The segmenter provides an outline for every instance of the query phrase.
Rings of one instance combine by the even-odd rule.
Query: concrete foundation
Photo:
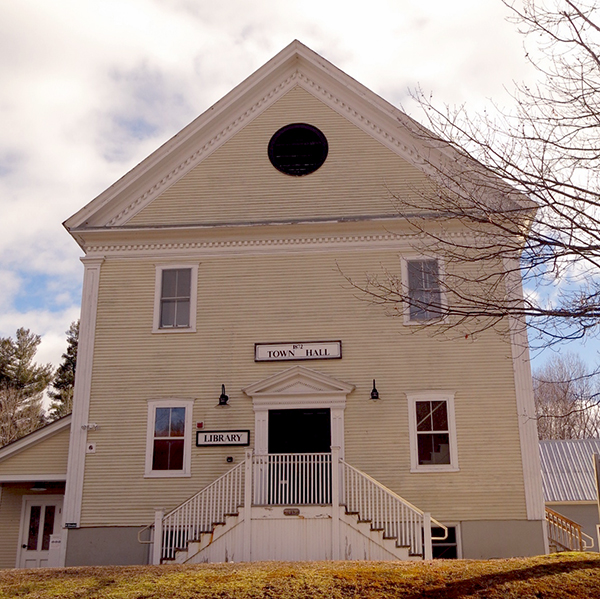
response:
[[[462,556],[466,559],[484,559],[534,556],[547,553],[547,545],[544,521],[528,521],[524,520],[510,521],[465,521],[461,522]]]
[[[145,565],[149,563],[149,545],[138,543],[138,533],[142,527],[97,527],[73,529],[68,531],[66,557],[65,566],[103,565]],[[145,531],[143,538],[149,539],[149,531]]]

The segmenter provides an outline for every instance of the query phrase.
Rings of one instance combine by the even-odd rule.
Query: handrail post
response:
[[[340,446],[331,446],[331,498],[332,504],[331,508],[332,512],[332,560],[340,560],[340,477],[339,473],[340,465]]]
[[[152,563],[154,565],[160,565],[162,556],[163,528],[163,521],[165,509],[161,507],[162,508],[155,508],[154,533]]]
[[[253,449],[247,449],[245,453],[245,470],[244,493],[244,530],[243,553],[243,560],[247,562],[251,561],[251,529],[252,525],[251,518],[252,511],[253,479]]]
[[[423,515],[423,527],[424,549],[424,560],[432,560],[432,551],[431,518],[431,514],[426,511]]]

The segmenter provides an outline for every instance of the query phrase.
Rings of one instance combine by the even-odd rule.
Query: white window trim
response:
[[[188,263],[156,264],[154,309],[153,326],[152,333],[187,333],[196,332],[197,299],[198,277],[198,264]],[[174,269],[191,269],[190,310],[189,318],[190,322],[190,327],[164,328],[160,328],[160,313],[162,285],[162,274],[164,270],[171,270]]]
[[[443,284],[445,277],[445,271],[444,262],[438,258],[415,253],[403,255],[401,259],[401,275],[402,293],[407,297],[409,292],[408,269],[408,262],[415,261],[436,260],[438,264],[438,272],[440,283],[440,298],[442,310],[447,307],[447,302]],[[446,322],[447,318],[443,317],[426,320],[412,320],[410,317],[410,306],[408,302],[404,302],[403,315],[403,321],[404,325],[413,326],[419,326],[442,324]]]
[[[410,473],[439,472],[459,472],[454,405],[454,397],[455,393],[450,391],[420,391],[406,393],[408,406],[410,448],[411,466]],[[416,413],[416,401],[447,401],[448,428],[450,451],[450,464],[442,464],[420,465],[418,460],[417,426]]]
[[[145,468],[145,478],[178,478],[191,476],[192,421],[192,416],[194,400],[186,399],[172,399],[152,400],[148,401],[148,413]],[[186,411],[185,420],[184,453],[182,470],[152,470],[154,439],[154,428],[155,424],[156,408],[164,408],[167,407],[184,407]]]

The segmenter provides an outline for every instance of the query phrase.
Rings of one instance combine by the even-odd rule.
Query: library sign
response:
[[[250,442],[250,430],[233,430],[231,431],[197,431],[196,436],[196,446],[248,446]]]
[[[299,342],[289,343],[255,344],[255,361],[278,361],[301,360],[330,359],[340,359],[342,356],[341,341],[324,341],[322,342]]]

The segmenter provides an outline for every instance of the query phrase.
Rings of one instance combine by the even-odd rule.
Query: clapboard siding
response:
[[[14,568],[16,564],[17,553],[19,537],[19,524],[21,517],[22,497],[27,491],[23,486],[14,488],[5,486],[0,489],[0,531],[3,531],[0,535],[0,568]]]
[[[153,225],[277,220],[391,214],[396,212],[391,193],[408,194],[422,187],[427,181],[421,172],[302,88],[298,86],[291,90],[142,210],[128,222],[133,225]],[[267,154],[268,141],[279,128],[294,122],[306,122],[319,128],[328,139],[329,153],[324,165],[310,176],[296,177],[280,173],[270,163]]]
[[[5,459],[0,462],[0,475],[4,476],[13,474],[22,475],[66,475],[68,455],[70,428],[66,428]]]
[[[106,259],[101,272],[89,422],[99,423],[99,430],[88,432],[88,440],[96,442],[96,454],[87,455],[81,525],[86,526],[111,525],[139,525],[151,522],[155,506],[173,507],[230,468],[225,457],[233,456],[236,464],[243,459],[244,448],[192,448],[192,474],[190,478],[144,479],[147,412],[147,400],[174,397],[194,400],[193,422],[204,421],[206,430],[249,428],[254,445],[254,416],[251,400],[240,389],[298,363],[254,363],[254,343],[342,339],[343,359],[302,362],[308,367],[355,385],[345,409],[345,456],[349,463],[363,470],[440,520],[511,519],[525,518],[525,502],[510,343],[494,329],[466,338],[453,332],[441,336],[402,325],[401,319],[390,318],[379,308],[357,299],[337,268],[356,278],[380,268],[399,269],[398,252],[357,250],[283,254],[222,256],[190,255],[185,260],[199,263],[197,333],[152,334],[155,264],[152,260]],[[410,474],[407,391],[454,390],[460,472]],[[230,407],[216,407],[222,384],[226,384]],[[382,400],[375,402],[368,399],[374,377]]]

